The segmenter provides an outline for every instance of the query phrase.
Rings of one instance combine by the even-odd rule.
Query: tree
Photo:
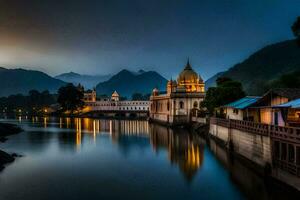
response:
[[[300,47],[300,16],[299,16],[292,26],[292,28],[291,26],[294,35],[297,39],[297,42]]]
[[[142,100],[143,98],[143,94],[139,93],[135,93],[133,94],[132,95],[132,100]]]
[[[205,99],[204,100],[201,104],[201,108],[205,108],[210,112],[208,113],[213,114],[216,108],[234,101],[241,98],[245,96],[245,92],[243,90],[242,85],[241,83],[237,81],[233,81],[232,79],[225,77],[221,77],[216,80],[217,86],[215,87],[211,87],[207,90]]]
[[[119,100],[122,101],[126,101],[127,99],[127,97],[125,96],[120,96]]]
[[[51,94],[46,90],[42,92],[40,92],[36,90],[30,90],[27,96],[25,96],[21,94],[13,95],[8,96],[10,97],[4,97],[0,98],[0,109],[2,112],[4,111],[8,113],[11,113],[17,110],[21,110],[29,114],[36,114],[45,107],[48,107],[52,104],[56,103],[55,96],[56,95]]]
[[[28,96],[25,98],[27,98],[28,110],[32,110],[35,112],[42,109],[43,111],[44,107],[47,107],[56,102],[54,96],[55,95],[51,95],[48,90],[47,90],[40,92],[36,90],[30,90]]]
[[[278,78],[272,81],[266,85],[266,89],[268,90],[274,88],[300,88],[300,70],[296,70],[296,71],[288,73],[282,75]]]
[[[84,104],[83,99],[83,92],[79,87],[75,87],[74,85],[70,83],[63,87],[59,88],[58,93],[58,100],[57,98],[58,103],[62,106],[63,110],[67,111],[71,111],[71,113],[72,113],[79,108],[81,108],[83,105]]]
[[[131,99],[134,100],[138,100],[143,101],[151,99],[150,98],[150,94],[144,94],[144,95],[140,93],[135,93],[133,94]]]

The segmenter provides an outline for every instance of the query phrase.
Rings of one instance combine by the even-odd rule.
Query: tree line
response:
[[[21,112],[19,113],[25,112],[29,114],[34,113],[43,112],[41,111],[45,109],[44,108],[56,103],[57,95],[51,94],[50,94],[48,90],[47,90],[40,92],[36,90],[32,90],[26,95],[19,94],[13,95],[11,95],[7,97],[1,97],[0,100],[0,110],[2,110],[2,112],[8,113]]]

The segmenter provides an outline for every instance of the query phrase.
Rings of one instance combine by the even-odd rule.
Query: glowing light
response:
[[[47,126],[47,117],[44,117],[43,121],[45,129]]]

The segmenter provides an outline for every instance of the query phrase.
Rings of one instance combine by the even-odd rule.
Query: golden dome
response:
[[[194,83],[203,82],[202,78],[193,70],[189,62],[190,61],[188,61],[183,71],[179,74],[178,79],[177,78],[178,83]]]

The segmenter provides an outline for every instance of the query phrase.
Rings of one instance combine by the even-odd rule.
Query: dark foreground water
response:
[[[19,124],[25,131],[17,135],[10,136],[5,143],[0,143],[0,149],[10,152],[15,152],[24,155],[8,166],[0,173],[0,200],[38,200],[47,199],[52,200],[65,199],[165,199],[275,199],[283,197],[287,198],[290,193],[275,186],[268,184],[260,177],[236,160],[229,159],[227,153],[212,141],[206,141],[198,136],[192,135],[184,130],[173,130],[157,125],[149,124],[145,121],[121,121],[85,119],[55,118],[29,118],[31,119],[3,120]]]

